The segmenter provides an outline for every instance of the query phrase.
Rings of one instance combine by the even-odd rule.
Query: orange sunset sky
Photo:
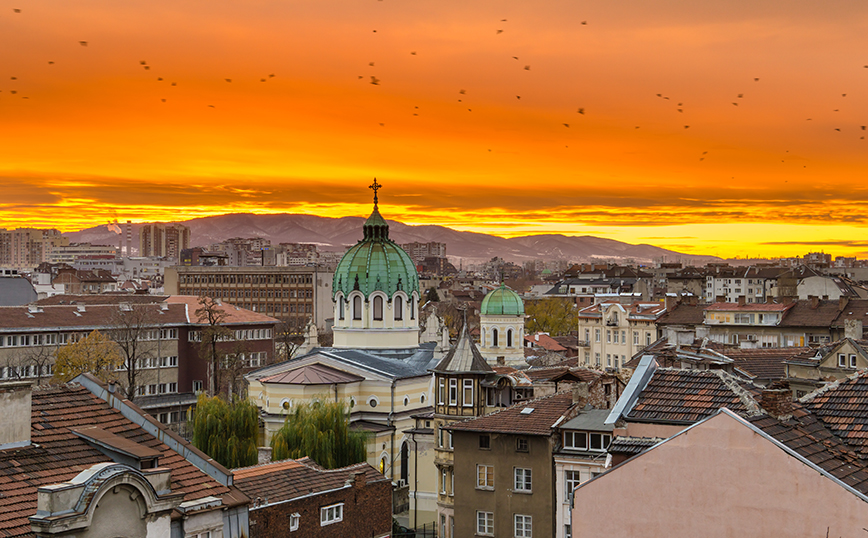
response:
[[[213,1],[165,0],[0,0],[0,227],[35,226],[75,230],[111,220],[177,220],[233,212],[367,215],[373,176],[385,185],[380,198],[384,216],[411,224],[437,224],[506,236],[548,233],[597,236],[719,256],[790,256],[816,250],[868,258],[865,203],[868,191],[868,7],[864,0],[818,2],[795,0],[697,2],[693,1],[281,0]]]

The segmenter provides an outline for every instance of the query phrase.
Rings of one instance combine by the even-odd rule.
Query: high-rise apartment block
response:
[[[190,244],[190,231],[189,227],[179,224],[152,223],[143,225],[140,230],[140,255],[144,257],[163,257],[178,261],[181,250],[189,248]]]
[[[62,236],[60,231],[56,229],[19,228],[14,230],[0,229],[0,267],[29,271],[48,259],[56,248],[69,246],[69,239]]]

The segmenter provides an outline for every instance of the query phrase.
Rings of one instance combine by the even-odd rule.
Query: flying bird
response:
[[[743,98],[743,94],[738,94],[737,97],[738,98],[740,99]]]
[[[579,108],[577,112],[580,114],[584,115],[584,110],[586,109],[582,108]]]
[[[162,77],[158,77],[157,81],[158,80],[159,81],[163,81],[163,78]]]
[[[570,124],[566,123],[563,123],[564,126],[568,128],[570,127]]]
[[[145,70],[149,70],[150,68],[150,66],[145,65],[144,68]]]
[[[680,113],[683,113],[683,109],[679,108],[676,110]]]
[[[10,77],[11,80],[17,80],[17,77]]]
[[[518,100],[522,99],[520,98],[522,97],[517,95],[516,97]]]
[[[496,32],[496,35],[504,32],[503,31],[502,29],[498,29]]]
[[[862,125],[864,126],[861,126],[862,131],[863,130],[866,130],[866,126]]]
[[[688,125],[685,125],[684,128],[687,129],[691,126]]]
[[[260,82],[266,82],[266,79],[262,78],[264,79],[260,79]]]
[[[415,55],[417,54],[416,51],[411,51],[410,53],[411,55]]]
[[[86,41],[79,41],[79,44],[82,46],[86,47],[88,46],[88,42]]]
[[[386,125],[383,123],[379,123],[380,126],[383,127]]]
[[[736,102],[731,103],[735,106],[738,106],[738,103]]]
[[[518,58],[520,57],[513,56],[512,58],[516,60],[520,59]]]
[[[171,85],[172,86],[176,86],[177,84],[176,82],[172,82]]]
[[[581,24],[583,25],[587,25],[587,21],[582,21]]]
[[[48,61],[49,66],[50,65],[52,65],[56,62],[52,61]]]
[[[21,13],[21,9],[15,8],[13,8],[13,12],[16,13]]]
[[[165,103],[166,101],[166,99],[161,99],[161,101]]]
[[[466,90],[462,89],[460,90],[459,91],[460,94],[465,94],[466,92]]]
[[[507,22],[507,19],[503,19],[499,22]]]
[[[757,82],[761,79],[758,78],[754,78],[754,81]]]
[[[208,107],[213,108],[217,108],[213,105],[208,105]]]
[[[373,66],[376,64],[373,62],[369,62],[369,66]]]
[[[378,79],[374,76],[371,76],[371,80],[370,84],[375,85],[379,85],[380,79]]]
[[[847,94],[845,93],[841,95],[843,96],[841,97],[846,97]]]
[[[232,79],[228,78],[227,78],[224,80],[228,83],[231,83],[232,81]]]
[[[526,65],[524,68],[524,70],[530,70],[530,65]]]
[[[147,65],[147,62],[145,61],[140,61],[140,64],[143,65]]]

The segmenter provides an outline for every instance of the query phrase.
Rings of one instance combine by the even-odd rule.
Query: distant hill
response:
[[[686,262],[702,264],[720,258],[684,254],[646,244],[634,245],[614,240],[590,236],[568,236],[557,234],[532,235],[508,239],[480,233],[457,231],[443,226],[429,225],[412,226],[390,220],[390,237],[398,243],[421,242],[446,242],[448,256],[462,258],[471,263],[496,257],[517,263],[538,259],[561,259],[575,262],[632,260],[639,263],[649,263],[661,258],[671,261],[681,260]],[[363,217],[329,218],[309,215],[287,214],[262,215],[238,213],[181,221],[191,229],[191,245],[204,246],[234,237],[264,237],[276,244],[284,242],[315,243],[323,250],[340,251],[362,238]],[[104,225],[64,234],[73,242],[90,242],[96,244],[117,244],[118,236]],[[133,224],[133,247],[138,249],[140,224]]]

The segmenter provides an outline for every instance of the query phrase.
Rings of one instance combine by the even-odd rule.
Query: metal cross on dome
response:
[[[378,203],[378,199],[377,192],[381,187],[382,189],[382,185],[378,183],[376,178],[374,178],[374,180],[373,184],[368,187],[374,191],[374,201],[375,207]]]

